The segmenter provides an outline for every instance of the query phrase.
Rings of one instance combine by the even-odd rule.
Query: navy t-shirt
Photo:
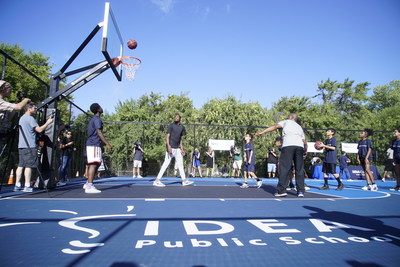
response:
[[[367,154],[370,147],[372,150],[372,142],[370,139],[367,139],[359,141],[358,146],[358,153],[359,157],[361,160],[365,160]],[[367,160],[371,161],[372,159],[372,154],[371,152]]]
[[[391,147],[393,150],[393,157],[396,161],[396,163],[399,163],[400,161],[400,140],[396,139],[398,140],[393,140],[391,146]]]
[[[143,152],[139,149],[135,149],[134,160],[142,161],[143,157]]]
[[[186,131],[184,126],[180,124],[170,123],[167,130],[167,134],[170,134],[169,141],[171,148],[175,148],[175,149],[180,147],[180,143],[182,136],[186,134]]]
[[[343,156],[343,155],[339,157],[339,163],[341,168],[346,167],[347,167],[348,156],[347,158],[347,156]]]
[[[96,129],[100,129],[101,131],[103,128],[103,123],[99,116],[95,116],[97,115],[93,116],[88,125],[88,135],[86,143],[86,146],[97,146],[97,147],[101,146],[101,140],[98,135]]]
[[[336,164],[337,158],[337,151],[336,149],[334,150],[326,148],[325,147],[324,153],[325,151],[325,155],[324,162],[334,164]],[[334,147],[336,148],[337,146],[336,139],[337,138],[333,137],[332,138],[325,140],[325,145]]]
[[[250,164],[253,165],[255,164],[255,154],[253,142],[249,141],[251,142],[244,144],[244,153],[246,153],[246,158],[247,162],[245,163],[249,162],[249,158],[250,160]],[[252,157],[250,159],[250,152],[253,151]]]

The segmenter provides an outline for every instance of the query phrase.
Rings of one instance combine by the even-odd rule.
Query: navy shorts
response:
[[[244,172],[255,172],[255,165],[253,164],[245,164],[244,167]]]

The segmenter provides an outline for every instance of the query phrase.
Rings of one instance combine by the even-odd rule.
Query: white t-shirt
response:
[[[303,139],[305,139],[305,136],[302,127],[293,120],[285,120],[278,123],[278,124],[282,126],[283,129],[282,134],[283,143],[282,147],[293,146],[305,147],[304,146]]]
[[[388,147],[387,152],[388,159],[393,159],[393,153],[394,153],[393,149],[389,148]]]

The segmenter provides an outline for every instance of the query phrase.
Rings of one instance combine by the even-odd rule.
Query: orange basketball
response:
[[[314,145],[315,149],[320,150],[324,149],[323,148],[323,147],[320,146],[323,144],[321,141],[316,141]]]
[[[113,61],[113,65],[116,67],[118,67],[120,65],[121,61],[117,58],[113,58],[112,61]]]
[[[128,40],[127,45],[129,49],[136,49],[137,45],[137,41],[133,39],[129,39],[131,40]]]

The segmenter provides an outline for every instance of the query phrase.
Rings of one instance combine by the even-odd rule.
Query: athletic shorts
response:
[[[336,164],[332,163],[329,163],[323,162],[323,166],[322,171],[323,173],[332,174],[336,174]]]
[[[360,162],[362,166],[365,166],[366,164],[366,159],[364,158],[360,158]],[[371,165],[372,164],[372,160],[369,160],[369,164]]]
[[[140,160],[134,160],[133,163],[133,167],[136,168],[141,168],[142,166],[142,161]]]
[[[234,160],[232,167],[234,169],[239,169],[240,171],[242,164],[242,160]]]
[[[100,165],[102,161],[102,151],[101,147],[93,146],[86,146],[87,158],[87,164],[90,165]]]
[[[255,172],[255,165],[253,164],[245,164],[244,167],[244,172]]]
[[[38,159],[37,148],[20,148],[19,151],[19,162],[18,167],[31,168],[37,168],[38,166]]]
[[[385,166],[384,171],[393,171],[394,165],[393,166],[394,160],[395,159],[388,159]]]

